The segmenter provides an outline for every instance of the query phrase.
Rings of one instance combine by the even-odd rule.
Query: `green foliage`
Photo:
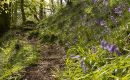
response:
[[[108,4],[104,4],[103,0],[99,0],[95,3],[90,0],[85,0],[81,1],[73,1],[73,5],[70,7],[67,6],[58,11],[57,13],[52,16],[47,17],[47,18],[40,22],[39,26],[39,30],[33,31],[28,32],[28,37],[37,37],[40,39],[41,43],[54,43],[58,42],[63,44],[62,45],[66,48],[66,58],[65,62],[66,66],[64,71],[58,71],[60,72],[56,74],[60,80],[115,80],[129,80],[130,78],[130,44],[130,21],[129,16],[130,18],[130,13],[128,10],[130,4],[129,4],[128,0],[109,0]],[[10,41],[7,41],[3,46],[0,50],[1,54],[1,59],[4,61],[0,61],[1,64],[3,65],[0,71],[0,79],[6,79],[7,77],[10,78],[9,76],[15,73],[24,68],[30,64],[35,62],[37,58],[35,47],[31,45],[25,41],[14,38],[9,37]],[[114,51],[113,53],[101,47],[101,40],[105,40],[110,44],[116,45],[117,47],[121,53],[120,57]],[[121,8],[122,13],[119,13],[119,11],[114,11],[117,7]],[[20,77],[17,73],[17,80]],[[33,5],[37,5],[35,4],[33,3]]]
[[[53,31],[49,31],[48,29],[44,29],[44,31],[42,31],[39,35],[41,42],[42,43],[53,43],[57,42],[57,41],[59,37],[58,36],[58,32],[57,34],[53,33],[55,32],[54,28]]]
[[[130,13],[128,11],[128,5],[129,5],[127,0],[121,1],[123,0],[118,0],[112,1],[114,0],[109,0],[109,2],[108,6],[103,5],[103,0],[96,0],[100,2],[94,3],[90,1],[83,2],[85,1],[78,2],[74,5],[72,7],[68,7],[64,8],[58,13],[53,16],[51,16],[40,23],[41,29],[43,28],[44,30],[41,30],[41,32],[45,30],[45,28],[48,32],[53,32],[53,34],[56,34],[63,43],[67,50],[66,57],[67,55],[66,60],[65,62],[66,66],[64,71],[62,71],[62,75],[57,75],[61,80],[65,80],[63,79],[70,80],[118,80],[116,79],[123,80],[129,80],[130,78],[129,74],[130,68],[130,64],[129,55],[130,51],[129,32],[129,23],[130,19],[128,18]],[[101,44],[100,44],[102,39],[104,39],[111,44],[115,44],[119,49],[121,53],[121,56],[118,56],[115,52],[113,53],[110,52],[101,48]],[[115,13],[113,10],[119,6],[123,6],[121,15]],[[83,65],[87,68],[86,69],[84,73],[84,69],[81,65],[81,60],[82,61],[86,64]],[[114,18],[114,20],[110,19],[112,15]],[[76,56],[80,56],[80,58],[75,58],[73,57],[78,57]],[[104,20],[103,24],[100,22]],[[118,22],[114,22],[115,19]],[[128,4],[126,5],[123,4]]]
[[[30,44],[26,41],[22,40],[19,40],[18,36],[17,38],[12,36],[12,38],[11,40],[11,36],[8,35],[8,37],[10,37],[10,40],[8,41],[4,41],[4,43],[2,43],[0,50],[0,52],[2,56],[1,55],[1,60],[0,60],[2,67],[1,65],[0,72],[1,70],[0,75],[0,80],[11,79],[20,78],[20,76],[18,72],[19,71],[31,64],[36,62],[38,58],[38,55],[36,51],[36,48]],[[15,74],[18,76],[13,76],[13,74]],[[5,39],[4,37],[3,39]],[[11,76],[12,74],[12,78]]]
[[[44,35],[42,41],[42,42],[46,43],[44,42],[48,42],[52,43],[56,41],[57,39],[57,35],[56,37],[53,33],[52,35]]]

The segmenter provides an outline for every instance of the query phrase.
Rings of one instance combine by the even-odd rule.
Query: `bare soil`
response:
[[[51,45],[42,45],[41,49],[41,53],[39,54],[41,54],[41,58],[38,62],[38,63],[26,68],[24,74],[23,79],[21,80],[58,80],[58,79],[54,73],[57,69],[59,70],[63,70],[64,66],[64,59],[63,57],[65,53],[63,52],[65,52],[63,47],[62,47],[58,45],[55,44]]]
[[[57,44],[38,44],[40,45],[39,49],[40,47],[39,55],[40,53],[40,58],[38,62],[36,64],[32,64],[32,65],[26,68],[25,69],[22,73],[22,77],[23,76],[21,80],[58,80],[57,74],[56,76],[55,74],[57,70],[59,71],[64,69],[64,60],[63,56],[65,55],[65,49],[61,46]],[[31,42],[30,43],[35,46],[36,44],[37,46],[37,40],[33,39],[29,41]]]

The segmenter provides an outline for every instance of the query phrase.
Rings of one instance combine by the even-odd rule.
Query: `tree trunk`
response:
[[[13,13],[14,11],[13,18],[13,24],[15,24],[16,26],[17,22],[17,15],[18,17],[17,13],[18,5],[18,1],[16,0],[15,4],[14,5],[14,9]]]
[[[66,5],[71,6],[72,5],[72,1],[70,0],[65,0],[66,4]]]
[[[62,6],[63,5],[63,1],[61,0],[60,1],[60,5]]]
[[[24,10],[24,0],[21,0],[20,5],[21,3],[20,7],[21,7],[22,18],[23,24],[26,20],[26,18]]]
[[[9,30],[10,29],[9,25],[10,27],[10,16],[9,7],[8,9],[9,5],[5,3],[4,5],[0,5],[0,13],[1,13],[0,16],[0,36],[2,36],[5,32]],[[4,7],[4,11],[1,7],[2,6]],[[0,4],[1,4],[1,3],[0,2]],[[6,12],[7,11],[9,12]]]
[[[39,13],[39,17],[42,21],[43,17],[43,3],[42,5],[43,1],[44,0],[40,0],[40,4]]]

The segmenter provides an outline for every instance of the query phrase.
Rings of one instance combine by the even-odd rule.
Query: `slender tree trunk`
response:
[[[14,20],[13,18],[14,14],[13,16],[14,11],[13,7],[14,9],[13,2],[10,2],[10,4],[11,10],[10,8],[11,16],[11,23],[15,21],[12,20]]]
[[[63,1],[61,0],[60,1],[60,5],[62,6],[63,5]]]
[[[17,0],[16,1],[14,5],[14,10],[13,19],[13,23],[16,24],[17,22],[17,14],[18,4]]]
[[[70,6],[72,5],[72,1],[70,0],[65,0],[66,4]]]
[[[39,13],[39,17],[42,21],[43,17],[43,3],[42,5],[43,1],[44,0],[40,0],[40,4]]]
[[[46,9],[44,5],[43,10],[43,18],[46,17]]]
[[[21,9],[22,16],[23,24],[26,20],[26,18],[24,10],[24,0],[21,0],[20,4],[22,5],[20,5]]]

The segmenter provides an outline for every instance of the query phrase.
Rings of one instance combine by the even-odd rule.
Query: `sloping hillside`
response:
[[[130,51],[130,13],[129,9],[130,5],[128,0],[117,0],[113,1],[113,0],[108,1],[108,3],[101,0],[95,2],[90,0],[81,0],[79,1],[75,1],[70,5],[63,7],[56,13],[39,22],[36,26],[37,28],[23,32],[21,31],[13,31],[6,36],[6,34],[1,40],[5,41],[1,47],[1,52],[3,56],[1,59],[3,59],[6,61],[0,62],[5,66],[2,66],[0,75],[0,79],[3,80],[5,79],[10,80],[14,79],[21,80],[19,79],[26,80],[24,79],[31,80],[121,80],[130,80],[130,57],[129,59]]]
[[[85,79],[92,80],[90,79],[97,80],[106,80],[113,79],[111,80],[120,79],[130,79],[129,74],[129,69],[130,69],[129,65],[130,41],[129,43],[130,38],[129,15],[130,14],[129,10],[129,6],[130,4],[126,1],[128,0],[120,1],[114,1],[114,2],[110,0],[107,4],[102,1],[96,2],[97,3],[90,1],[78,1],[80,2],[74,4],[70,7],[66,7],[62,9],[56,14],[53,15],[55,16],[51,16],[41,22],[39,26],[40,26],[41,40],[45,41],[42,38],[46,35],[50,35],[50,36],[54,35],[58,37],[57,43],[58,42],[64,46],[66,50],[66,67],[64,71],[62,73],[64,74],[59,73],[58,76],[61,80],[63,79],[72,80],[87,80]]]

